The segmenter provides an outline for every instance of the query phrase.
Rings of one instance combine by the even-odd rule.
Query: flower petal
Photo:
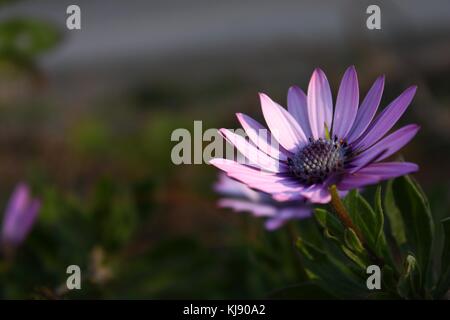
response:
[[[255,191],[251,189],[244,184],[232,179],[228,177],[225,173],[221,172],[218,180],[213,186],[214,191],[223,195],[229,196],[240,197],[244,197],[253,201],[257,201],[261,200],[263,194]]]
[[[419,167],[417,164],[408,162],[385,162],[381,163],[377,163],[371,164],[365,167],[358,171],[358,173],[370,175],[376,175],[382,180],[390,179],[418,171]]]
[[[353,174],[349,174],[343,178],[341,182],[337,185],[339,190],[348,190],[362,187],[368,185],[375,184],[381,181],[397,177],[411,173],[416,172],[419,168],[417,164],[406,162],[386,162],[384,163],[379,163],[371,164],[361,169]]]
[[[240,123],[251,141],[261,150],[265,153],[276,159],[283,160],[283,161],[287,160],[287,156],[283,151],[276,140],[271,135],[268,129],[255,120],[250,117],[246,115],[241,113],[236,113],[237,117]]]
[[[261,93],[260,96],[262,111],[266,122],[272,134],[284,148],[291,152],[295,152],[300,147],[307,143],[306,137],[300,126],[290,113],[272,100],[266,95]]]
[[[331,196],[325,185],[313,185],[308,187],[300,186],[295,190],[291,191],[278,193],[273,195],[273,198],[277,201],[283,202],[301,200],[307,199],[309,201],[313,203],[327,203],[331,200]]]
[[[264,204],[255,203],[247,200],[241,200],[229,198],[219,199],[218,206],[222,208],[228,208],[232,209],[236,212],[240,212],[245,211],[251,212],[254,216],[259,217],[268,217],[275,216],[277,212],[276,208],[272,206]]]
[[[313,73],[309,83],[307,95],[308,109],[308,113],[311,131],[314,139],[323,138],[325,137],[325,130],[324,125],[326,124],[329,129],[331,129],[332,121],[332,112],[333,108],[331,90],[325,74],[321,69],[317,68]]]
[[[30,194],[28,186],[23,183],[19,183],[9,199],[3,220],[2,226],[2,230],[1,234],[3,241],[12,242],[17,242],[12,239],[16,239],[18,234],[21,233],[21,222],[23,218],[25,212],[30,200]]]
[[[30,192],[28,186],[24,183],[18,184],[10,198],[6,210],[5,219],[8,220],[10,219],[13,220],[17,219],[26,208],[30,200]],[[9,223],[6,220],[5,223]]]
[[[299,124],[307,138],[312,137],[309,121],[308,112],[307,99],[306,95],[300,88],[296,86],[291,86],[288,92],[288,110],[289,112]]]
[[[273,199],[279,202],[296,201],[305,200],[305,198],[299,193],[277,193],[272,196]]]
[[[275,174],[257,170],[248,166],[242,165],[234,161],[225,159],[211,159],[209,163],[226,172],[228,176],[241,182],[252,188],[271,194],[290,192],[298,192],[303,189],[295,180],[280,174]]]
[[[18,233],[18,237],[17,241],[20,243],[24,241],[26,237],[31,230],[35,222],[39,212],[41,205],[40,201],[36,199],[33,199],[29,204],[21,220],[20,232]]]
[[[267,220],[265,224],[266,229],[270,231],[276,230],[282,226],[287,222],[293,219],[301,219],[305,218],[310,217],[312,213],[310,209],[305,207],[291,207],[285,208],[280,210],[274,217]]]
[[[36,199],[31,199],[30,191],[27,185],[21,182],[16,188],[9,201],[2,226],[2,231],[1,233],[2,241],[11,245],[19,245],[25,238],[30,231],[36,219],[40,206],[40,202]]]
[[[371,162],[377,162],[385,159],[390,156],[396,152],[409,142],[417,133],[420,127],[416,125],[408,125],[399,129],[393,133],[387,136],[378,142],[367,150],[363,152],[352,160],[351,165],[355,167],[349,172],[355,172],[366,165]]]
[[[350,132],[346,138],[349,144],[351,143],[361,136],[362,133],[366,130],[373,118],[377,110],[380,103],[384,87],[385,77],[381,75],[374,83],[369,91],[365,97],[357,113],[354,123],[353,127]]]
[[[356,189],[364,186],[378,183],[380,181],[380,177],[379,177],[375,175],[369,175],[358,173],[354,173],[356,174],[351,174],[343,178],[341,182],[337,185],[338,189],[343,191],[347,190]]]
[[[417,88],[416,86],[412,86],[406,90],[398,97],[386,107],[383,111],[374,121],[369,127],[366,132],[361,138],[356,141],[352,147],[355,149],[366,149],[371,146],[379,140],[387,132],[392,128],[401,116],[405,111],[411,102],[413,98]]]
[[[335,134],[339,138],[344,138],[351,129],[357,114],[359,99],[359,92],[357,74],[353,65],[347,69],[342,79],[338,93],[335,107],[332,132],[334,137]]]
[[[303,197],[307,198],[310,202],[315,203],[327,203],[331,200],[331,196],[327,188],[323,185],[313,185],[306,189],[307,190],[300,191],[300,193]]]
[[[245,138],[239,135],[234,133],[227,129],[220,129],[220,133],[232,144],[236,147],[239,152],[247,159],[249,160],[249,165],[256,166],[261,169],[273,172],[284,172],[288,170],[285,164],[269,156],[257,148],[252,144],[248,142]]]

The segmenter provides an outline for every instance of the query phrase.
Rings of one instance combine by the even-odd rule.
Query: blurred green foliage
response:
[[[35,69],[34,59],[39,55],[53,49],[61,40],[61,33],[51,24],[43,21],[27,18],[10,18],[0,22],[0,62],[5,61],[9,61],[22,68],[31,70]]]
[[[47,51],[55,47],[60,42],[60,35],[51,24],[37,20],[13,18],[0,22],[0,51],[4,55],[30,57],[32,57]]]
[[[0,295],[4,298],[187,298],[267,297],[274,288],[298,282],[304,278],[293,246],[285,245],[293,242],[287,233],[266,233],[260,225],[257,229],[258,242],[247,240],[237,233],[228,242],[216,247],[198,240],[195,236],[169,236],[158,230],[151,232],[155,213],[160,210],[156,204],[147,200],[151,195],[151,186],[143,184],[130,189],[118,186],[107,180],[102,180],[95,186],[87,200],[63,194],[54,188],[45,187],[40,191],[44,205],[40,214],[38,225],[24,247],[20,250],[13,261],[2,261]],[[78,264],[83,271],[82,290],[69,292],[64,289],[66,278],[65,268],[72,264]],[[99,249],[104,259],[97,261],[94,256]]]

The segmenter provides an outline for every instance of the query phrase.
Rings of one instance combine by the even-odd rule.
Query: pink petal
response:
[[[326,124],[329,130],[331,129],[332,121],[332,112],[333,108],[331,90],[327,78],[323,71],[317,68],[313,73],[308,88],[307,100],[308,104],[308,112],[311,131],[314,138],[316,139],[325,137],[325,130],[324,125]]]
[[[39,212],[41,205],[40,201],[36,199],[33,199],[29,204],[26,211],[25,211],[21,220],[22,224],[20,228],[19,239],[20,242],[24,241],[26,237],[31,230],[35,222]]]
[[[392,102],[382,112],[374,121],[369,127],[366,132],[361,138],[356,141],[352,147],[355,149],[360,149],[364,150],[371,146],[375,143],[380,139],[392,128],[402,115],[405,111],[411,102],[415,94],[417,87],[413,86],[406,90],[398,97]]]
[[[306,136],[307,137],[312,137],[309,121],[308,112],[307,99],[306,95],[300,88],[296,86],[291,86],[288,92],[288,110],[289,112],[299,124]]]
[[[308,199],[307,200],[313,203],[327,203],[331,200],[331,196],[327,189],[326,184],[322,185],[313,185],[309,187],[300,186],[298,189],[285,192],[281,192],[273,195],[273,198],[277,201],[283,202]]]
[[[350,172],[355,172],[366,165],[371,162],[377,162],[385,159],[390,156],[396,152],[409,142],[417,133],[420,127],[416,125],[407,125],[387,136],[378,142],[370,148],[359,155],[352,160],[351,165],[355,167]]]
[[[341,182],[338,185],[338,189],[341,190],[347,190],[356,189],[364,186],[378,183],[380,181],[380,177],[376,175],[371,175],[359,173],[354,173],[356,174],[351,174],[343,178]]]
[[[251,189],[244,184],[232,179],[228,177],[225,173],[221,172],[219,175],[219,180],[213,185],[213,189],[217,192],[223,195],[240,197],[244,197],[251,200],[256,201],[260,200],[262,194]]]
[[[329,192],[325,186],[321,185],[313,185],[311,186],[305,190],[301,190],[301,195],[309,200],[310,202],[315,203],[327,203],[331,200],[331,196]]]
[[[276,230],[282,226],[287,222],[294,219],[302,219],[311,216],[311,211],[309,208],[301,207],[291,207],[285,208],[280,210],[274,217],[267,220],[265,224],[266,229],[270,231]]]
[[[305,199],[301,194],[297,192],[298,193],[281,193],[275,194],[272,196],[274,200],[278,201],[278,202],[297,201],[305,200]]]
[[[230,143],[234,145],[237,149],[245,158],[249,160],[249,165],[256,166],[261,169],[273,172],[283,172],[287,171],[286,165],[279,161],[269,156],[257,148],[251,143],[247,142],[245,138],[226,129],[221,129],[220,132]]]
[[[364,99],[358,111],[353,127],[347,137],[347,141],[351,143],[361,136],[362,133],[366,130],[373,118],[377,110],[380,103],[384,87],[385,77],[381,75],[374,83]]]
[[[30,191],[27,185],[21,182],[16,188],[11,197],[8,203],[3,222],[1,235],[2,241],[14,245],[19,245],[25,238],[30,231],[36,219],[40,206],[40,202],[36,199],[31,199]]]
[[[338,185],[339,190],[348,190],[362,187],[368,185],[375,184],[381,181],[397,177],[411,173],[416,172],[419,168],[416,164],[412,163],[404,162],[386,162],[384,163],[379,163],[371,164],[361,169],[355,173],[345,176],[342,180]]]
[[[389,179],[401,176],[418,171],[419,167],[417,164],[408,162],[384,162],[382,163],[378,163],[370,164],[357,172],[361,174],[376,175],[382,180]]]
[[[228,173],[228,176],[241,182],[244,183],[250,187],[270,194],[274,193],[295,192],[302,189],[300,185],[295,180],[279,175],[257,170],[247,166],[242,165],[230,160],[224,159],[212,159],[209,163]]]
[[[299,125],[289,112],[270,99],[267,95],[261,93],[260,97],[263,114],[266,122],[272,134],[284,148],[291,152],[295,153],[296,150],[307,143],[306,137]]]
[[[357,75],[354,66],[347,69],[342,79],[337,97],[332,130],[333,136],[335,135],[339,138],[344,138],[350,130],[356,117],[359,103],[359,92]]]
[[[276,215],[276,209],[272,206],[264,204],[260,204],[256,203],[246,200],[242,200],[227,198],[219,200],[218,206],[222,208],[228,208],[232,209],[236,212],[240,212],[245,211],[251,212],[254,216],[259,217],[270,217]]]
[[[17,234],[21,233],[20,228],[23,215],[29,203],[30,199],[30,192],[28,187],[25,183],[21,183],[17,185],[8,202],[3,220],[2,227],[2,237],[9,238],[17,238]]]
[[[277,141],[273,139],[268,129],[263,126],[258,122],[250,117],[246,115],[241,113],[237,113],[237,117],[240,123],[244,129],[250,140],[261,150],[265,153],[276,159],[283,160],[283,161],[287,160],[286,154],[281,150],[279,145]]]

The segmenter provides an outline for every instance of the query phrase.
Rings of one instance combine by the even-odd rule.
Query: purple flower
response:
[[[265,127],[245,114],[236,114],[250,141],[226,129],[220,129],[221,134],[243,154],[250,164],[241,164],[231,160],[221,159],[212,159],[211,163],[228,174],[228,176],[238,180],[250,187],[273,195],[278,200],[291,200],[303,197],[315,203],[326,203],[330,201],[329,186],[336,185],[341,193],[385,180],[417,171],[418,167],[415,163],[401,162],[381,162],[396,152],[405,145],[415,136],[419,129],[418,125],[407,125],[386,136],[389,130],[394,126],[411,102],[416,91],[416,86],[408,88],[375,117],[381,98],[384,86],[384,75],[377,79],[359,107],[359,91],[356,71],[353,66],[346,70],[341,82],[333,112],[333,105],[330,87],[324,72],[318,68],[313,72],[308,88],[307,96],[300,88],[294,86],[289,89],[287,111],[264,94],[260,94],[263,115],[271,132],[267,134]]]
[[[40,206],[40,200],[31,197],[29,187],[23,183],[18,184],[11,197],[8,203],[3,220],[1,235],[1,243],[6,246],[13,247],[17,247],[23,242],[30,231],[36,219]]]
[[[267,218],[265,225],[266,229],[271,231],[280,227],[290,220],[295,219],[301,219],[311,216],[311,209],[306,205],[305,201],[301,200],[282,202],[275,201],[273,198],[266,194],[252,190],[245,185],[229,178],[225,174],[221,174],[218,181],[214,186],[215,191],[227,197],[220,199],[218,203],[219,207],[232,209],[237,212],[247,211],[252,213],[254,217],[263,217]]]

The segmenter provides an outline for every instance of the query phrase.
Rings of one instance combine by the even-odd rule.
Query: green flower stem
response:
[[[361,233],[354,225],[342,201],[339,196],[336,185],[332,185],[329,189],[331,196],[331,203],[333,207],[336,214],[343,224],[344,226],[353,230],[354,230],[360,241],[364,244],[365,242]]]
[[[369,259],[380,267],[384,265],[384,260],[376,255],[367,245],[367,243],[359,229],[354,225],[338,193],[336,185],[332,185],[329,189],[331,196],[331,203],[333,207],[336,214],[345,227],[349,228],[355,231],[355,232],[362,244],[368,255]]]

